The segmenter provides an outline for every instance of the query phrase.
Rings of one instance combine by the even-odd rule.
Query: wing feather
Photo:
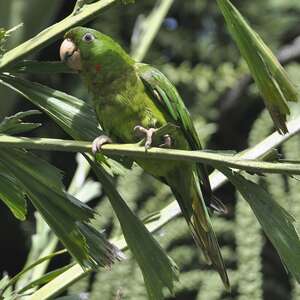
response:
[[[217,201],[212,202],[215,198],[212,194],[212,192],[206,168],[203,164],[196,164],[197,173],[193,182],[194,189],[191,199],[188,199],[174,187],[174,182],[172,185],[172,179],[165,178],[171,188],[181,208],[182,212],[188,223],[194,238],[198,246],[203,249],[205,255],[218,271],[224,283],[225,287],[229,290],[230,286],[226,270],[219,247],[218,242],[212,227],[206,206],[223,208]],[[140,77],[149,91],[153,95],[153,100],[162,105],[173,121],[177,125],[181,128],[192,150],[198,150],[202,149],[200,141],[189,113],[175,87],[160,71],[148,65],[142,64],[137,64],[137,70]],[[201,192],[196,183],[199,180]]]
[[[140,63],[136,63],[136,67],[138,74],[151,94],[153,95],[153,99],[157,101],[173,119],[175,124],[181,127],[191,149],[194,150],[201,150],[202,148],[201,143],[189,113],[182,99],[174,86],[165,75],[155,68],[149,65]],[[214,199],[208,177],[208,173],[206,167],[202,164],[197,164],[197,172],[202,193],[207,206],[212,206],[218,210],[223,211],[223,206],[221,207]]]

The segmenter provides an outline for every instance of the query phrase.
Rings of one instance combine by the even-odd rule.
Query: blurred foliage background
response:
[[[195,0],[183,1],[175,0],[163,24],[144,61],[158,67],[175,83],[193,117],[206,148],[240,150],[255,144],[273,131],[272,123],[269,116],[263,109],[263,104],[254,85],[249,78],[246,65],[240,58],[239,52],[230,38],[215,2],[210,0]],[[224,255],[233,287],[232,295],[225,294],[217,274],[206,266],[196,249],[183,218],[178,218],[163,228],[156,236],[172,258],[177,262],[181,270],[181,276],[176,288],[176,299],[207,300],[221,299],[256,300],[295,300],[300,299],[300,289],[286,273],[276,252],[262,233],[259,225],[245,201],[235,194],[231,186],[227,185],[216,192],[228,207],[228,215],[214,217],[213,221]],[[239,1],[233,2],[282,61],[296,84],[300,82],[300,2],[296,0]],[[9,28],[23,22],[24,26],[11,37],[9,46],[13,47],[72,12],[75,1],[0,0],[0,27]],[[90,299],[147,299],[140,271],[133,259],[123,263],[115,265],[111,271],[93,274],[69,288],[70,293],[90,293]],[[35,231],[35,220],[32,208],[30,218],[20,224],[0,202],[0,229],[1,245],[0,270],[12,275],[19,271],[25,262],[30,246],[30,237]],[[144,174],[140,168],[136,167],[118,180],[119,190],[131,208],[141,217],[165,206],[172,199],[168,188]],[[89,25],[117,39],[129,52],[134,41],[136,24],[152,10],[155,0],[140,0],[134,5],[125,6],[117,5],[108,9]],[[296,179],[275,175],[260,178],[262,184],[269,192],[300,221],[299,186]],[[30,79],[44,83],[56,89],[62,90],[88,101],[89,95],[75,75],[63,74],[59,75],[31,75]],[[114,236],[121,233],[119,225],[104,194],[90,202],[101,214],[101,219],[94,221],[98,225],[108,228],[107,234]],[[1,86],[0,118],[31,107],[28,103]],[[73,154],[49,152],[40,154],[65,172],[65,184],[71,180],[76,164]],[[32,133],[34,136],[68,138],[54,123],[44,116],[38,116],[43,126]],[[284,157],[298,159],[300,144],[300,137],[294,137],[280,149]],[[60,40],[40,52],[35,58],[41,60],[57,60]],[[56,258],[49,268],[56,267],[66,262]],[[300,112],[297,103],[292,108],[294,115]]]

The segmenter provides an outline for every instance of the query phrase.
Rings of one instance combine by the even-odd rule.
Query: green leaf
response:
[[[25,286],[20,290],[18,291],[18,295],[19,294],[23,293],[29,289],[39,286],[51,281],[52,280],[65,271],[71,266],[67,265],[66,266],[59,268],[45,274],[39,278],[33,281],[29,284]]]
[[[120,258],[118,249],[105,240],[103,236],[88,224],[90,220],[94,217],[94,212],[90,208],[73,197],[66,192],[61,182],[62,176],[59,170],[31,153],[11,148],[9,152],[2,148],[0,151],[0,163],[5,166],[8,173],[13,174],[24,191],[35,207],[41,214],[45,220],[68,250],[83,268],[95,268],[98,266],[109,266],[116,260]]]
[[[9,282],[10,279],[8,275],[6,274],[1,278],[0,283],[0,299],[8,300],[12,300],[16,297],[13,295],[13,291],[12,287],[10,287],[7,289],[5,289],[5,288]]]
[[[93,109],[91,106],[77,98],[40,84],[31,82],[14,76],[4,75],[0,75],[0,83],[4,84],[18,93],[23,96],[46,113],[65,131],[71,136],[76,139],[84,140],[88,141],[92,140],[103,133],[98,127],[98,123]]]
[[[20,186],[16,180],[13,176],[11,176],[5,172],[5,168],[0,164],[0,198],[8,207],[14,215],[17,218],[22,221],[26,219],[27,209],[26,203],[25,196],[21,189],[20,190]]]
[[[44,220],[40,213],[37,210],[34,214],[35,220],[35,233],[31,237],[31,245],[23,270],[16,275],[15,284],[15,289],[18,290],[28,284],[32,281],[42,276],[45,272],[48,267],[50,260],[45,260],[37,265],[35,265],[38,261],[42,260],[46,257],[53,255],[57,246],[58,238],[48,225]],[[25,272],[22,272],[28,268],[31,268]],[[65,248],[63,251],[66,252]]]
[[[268,238],[276,249],[284,264],[292,275],[296,278],[296,279],[300,284],[300,241],[299,236],[293,223],[295,222],[294,218],[283,208],[262,188],[259,185],[228,169],[221,168],[220,171],[226,175],[229,180],[243,196],[250,206]]]
[[[42,110],[48,115],[66,132],[73,138],[78,140],[91,141],[103,133],[100,128],[93,108],[87,103],[77,98],[60,91],[52,89],[41,84],[32,82],[10,75],[2,75],[0,77],[0,83],[12,89],[24,97]],[[116,174],[122,174],[124,171],[124,167],[129,168],[133,162],[128,162],[128,159],[118,157],[116,162],[115,160],[105,158],[102,154],[99,153],[96,158],[108,166],[107,170]]]
[[[4,54],[5,50],[5,36],[6,30],[4,28],[0,28],[0,57]]]
[[[0,61],[0,69],[6,69],[14,63],[28,55],[34,51],[36,51],[46,46],[56,39],[63,35],[63,33],[67,31],[73,27],[80,25],[94,19],[101,10],[117,1],[115,0],[102,0],[85,6],[78,14],[71,15],[44,30],[37,35],[16,47],[9,51],[4,54]]]
[[[28,110],[30,111],[23,112],[19,112],[14,115],[7,117],[6,116],[0,124],[0,132],[1,134],[5,134],[12,135],[22,133],[33,130],[34,129],[41,126],[41,124],[39,123],[23,123],[22,118],[35,115],[42,113],[41,112],[37,110]]]
[[[49,74],[54,73],[54,74],[59,73],[74,73],[74,71],[69,68],[68,68],[66,64],[59,61],[38,61],[24,60],[14,65],[14,66],[10,71],[10,72],[23,73],[45,73]]]
[[[45,262],[46,261],[48,261],[54,257],[64,253],[67,251],[65,250],[66,249],[55,252],[54,252],[46,256],[40,258],[35,261],[31,264],[27,266],[26,266],[18,273],[7,282],[7,284],[1,289],[5,290],[9,287],[13,285],[17,282],[19,283],[20,277],[21,279],[23,275],[30,271],[37,266]],[[30,275],[32,275],[31,273]],[[32,281],[32,278],[31,279]]]
[[[229,0],[216,0],[227,24],[229,31],[236,43],[243,57],[246,61],[250,71],[258,87],[275,125],[279,133],[283,134],[288,132],[286,125],[286,117],[290,112],[287,101],[297,101],[298,97],[298,93],[293,85],[290,81],[286,72],[272,52],[255,31],[250,26],[240,13],[232,4]]]
[[[11,34],[13,32],[19,29],[23,24],[20,24],[16,26],[8,30],[7,30],[4,28],[0,28],[0,59],[1,59],[3,55],[6,51],[6,43],[8,38]]]
[[[100,182],[101,182],[121,225],[122,231],[128,246],[138,263],[143,275],[149,298],[152,300],[157,300],[164,299],[163,294],[163,288],[166,287],[173,293],[174,281],[178,280],[178,270],[176,264],[167,256],[165,252],[139,219],[135,215],[129,208],[119,193],[115,189],[111,179],[101,166],[98,165],[89,158],[87,158]]]

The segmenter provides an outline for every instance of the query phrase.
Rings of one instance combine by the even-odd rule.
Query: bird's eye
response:
[[[83,37],[82,40],[86,42],[90,42],[94,40],[95,39],[94,35],[90,33],[86,33]]]

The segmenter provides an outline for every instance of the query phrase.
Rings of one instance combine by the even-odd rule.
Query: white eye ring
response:
[[[90,42],[91,42],[95,39],[94,35],[88,32],[89,33],[87,33],[83,36],[82,40],[89,43]]]

